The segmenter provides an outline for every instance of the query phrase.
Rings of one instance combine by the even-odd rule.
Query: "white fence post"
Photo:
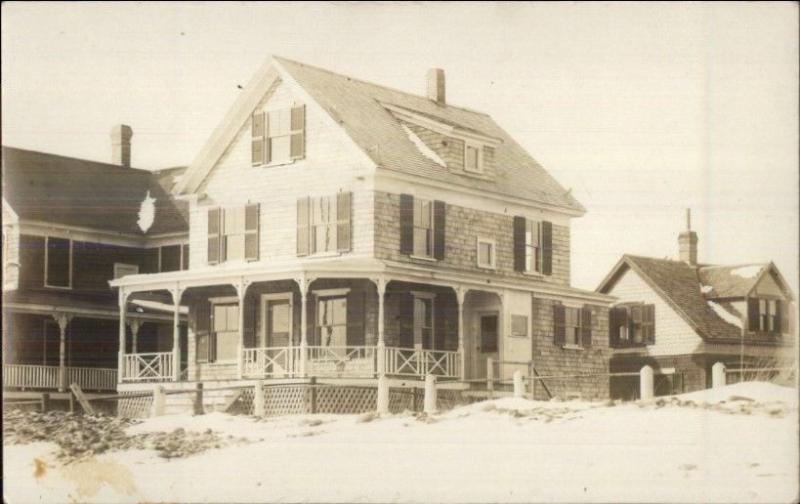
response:
[[[425,379],[424,411],[427,414],[432,414],[436,412],[437,395],[436,388],[436,379],[434,375],[428,374]]]
[[[389,412],[389,390],[388,381],[384,373],[378,376],[377,397],[377,413],[381,415],[388,414]]]
[[[513,374],[514,398],[523,398],[524,394],[524,384],[522,374],[520,370],[515,370]]]
[[[727,384],[726,379],[726,365],[722,362],[716,362],[712,367],[712,387],[716,388],[724,386]]]
[[[165,413],[165,396],[163,386],[159,385],[156,385],[153,390],[153,399],[152,416],[163,416]]]
[[[265,400],[264,381],[256,381],[254,388],[254,415],[257,417],[265,417]]]
[[[646,365],[640,369],[640,399],[645,400],[652,399],[654,396],[654,373],[652,367]]]

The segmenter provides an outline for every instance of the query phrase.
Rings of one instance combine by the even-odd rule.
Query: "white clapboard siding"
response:
[[[617,297],[619,303],[630,302],[642,302],[655,305],[655,344],[646,346],[649,355],[667,355],[691,353],[697,350],[702,344],[702,340],[683,318],[634,271],[629,268],[616,283],[609,294]]]
[[[251,119],[244,124],[225,153],[198,190],[207,197],[193,206],[191,213],[190,236],[191,266],[205,266],[207,262],[207,209],[213,206],[242,206],[248,202],[260,204],[260,261],[290,260],[296,257],[296,202],[299,197],[334,195],[341,191],[352,191],[352,254],[370,254],[372,250],[374,202],[369,182],[372,169],[336,123],[323,111],[312,103],[306,103],[306,158],[282,165],[253,167],[251,161]],[[304,103],[290,94],[288,85],[280,83],[270,91],[258,107],[259,111],[287,108]]]

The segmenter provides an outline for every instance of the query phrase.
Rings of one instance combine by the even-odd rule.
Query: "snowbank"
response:
[[[798,391],[794,388],[781,386],[766,382],[751,381],[744,382],[678,395],[680,399],[712,403],[716,403],[741,400],[747,400],[759,403],[783,403],[790,406],[797,406],[798,396]]]

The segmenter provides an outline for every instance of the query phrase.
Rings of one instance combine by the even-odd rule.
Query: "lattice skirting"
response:
[[[378,387],[297,384],[266,386],[263,390],[266,416],[275,416],[310,413],[345,414],[357,414],[376,410]],[[389,409],[391,413],[400,413],[406,410],[413,411],[422,411],[424,400],[424,393],[423,389],[403,388],[391,388],[389,395]],[[441,412],[467,402],[460,391],[439,389],[437,395],[437,407]],[[232,406],[229,411],[233,413],[252,415],[254,411],[254,389],[248,389]]]
[[[146,418],[150,416],[153,400],[152,394],[149,396],[144,396],[128,398],[122,398],[118,400],[117,409],[117,415],[121,417],[130,418]],[[134,393],[132,392],[128,394],[123,392],[121,395],[129,395]]]

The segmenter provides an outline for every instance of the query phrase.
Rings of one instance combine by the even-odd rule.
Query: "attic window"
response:
[[[464,170],[471,173],[483,173],[483,158],[481,145],[476,144],[466,143],[464,153]]]
[[[281,164],[290,162],[296,159],[302,159],[305,155],[305,106],[301,105],[292,107],[253,114],[251,134],[252,140],[252,166],[267,164]]]

